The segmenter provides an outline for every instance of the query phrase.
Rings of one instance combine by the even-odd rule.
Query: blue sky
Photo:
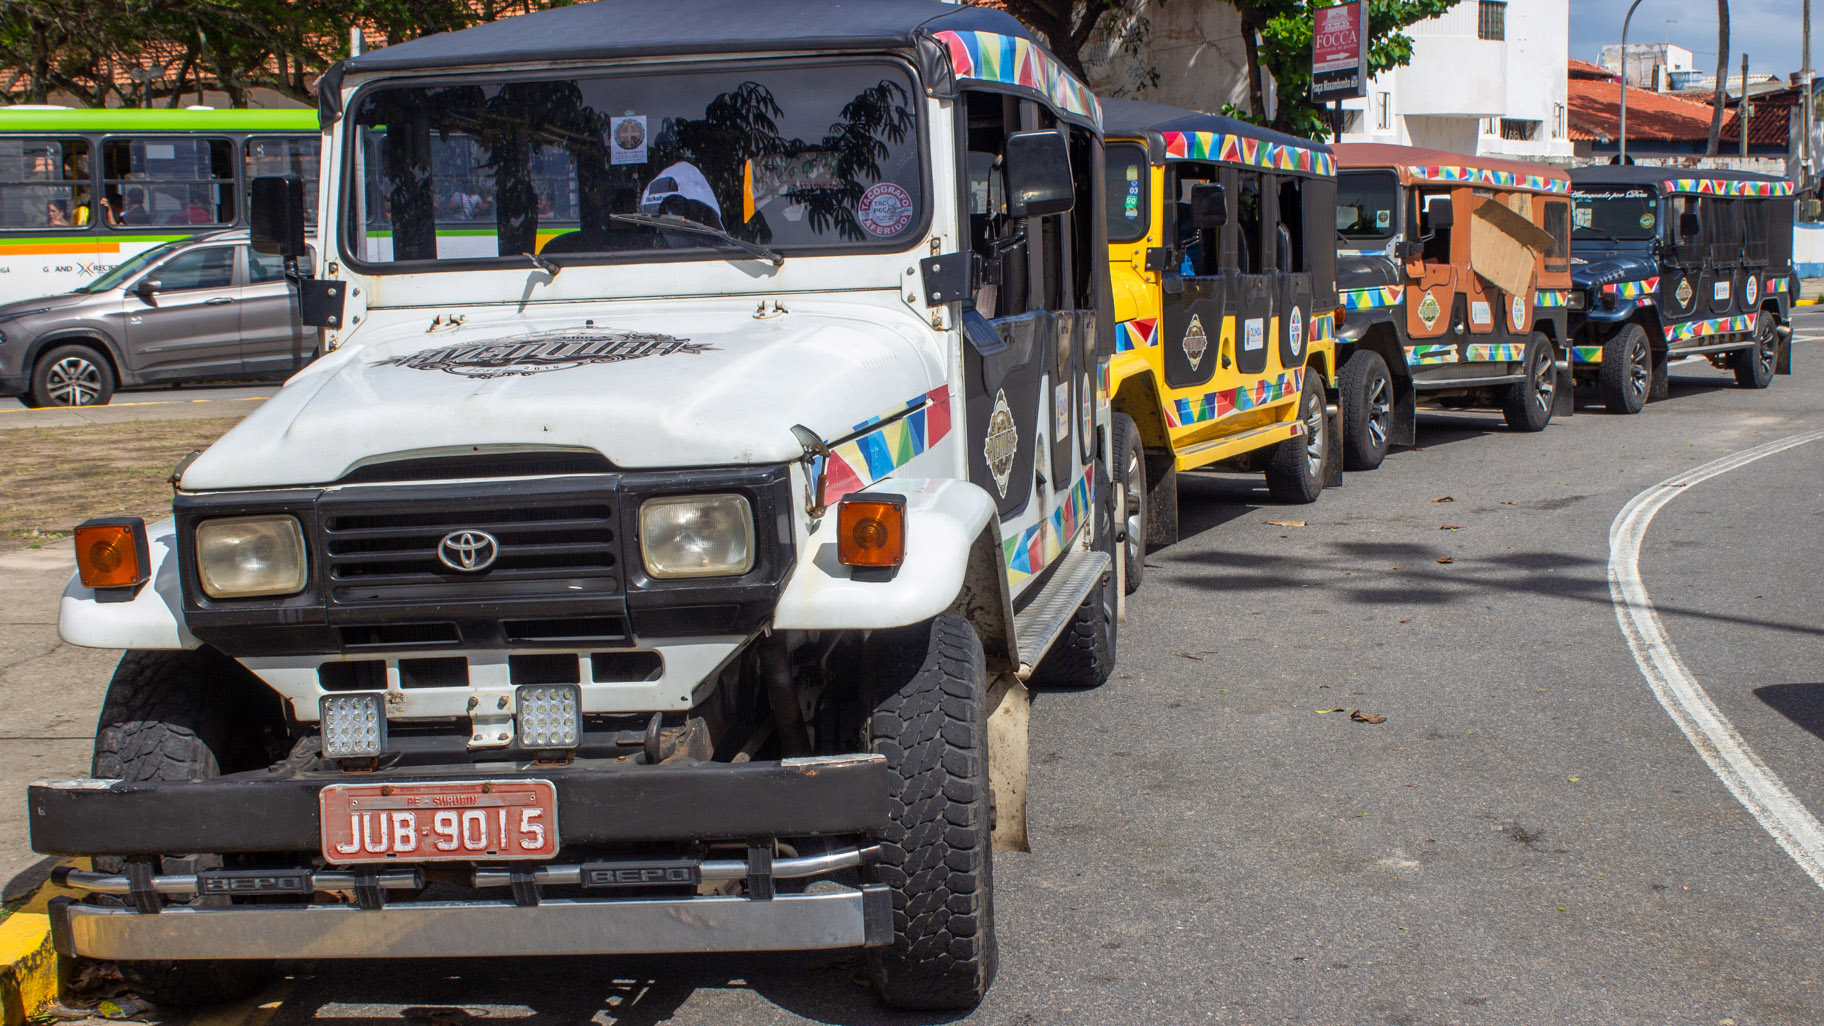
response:
[[[1731,0],[1730,73],[1738,75],[1743,51],[1749,53],[1753,77],[1767,71],[1784,76],[1801,68],[1800,32],[1801,0]],[[1694,62],[1700,68],[1713,71],[1716,60],[1716,0],[1644,0],[1636,10],[1630,28],[1630,42],[1670,42],[1698,52]],[[1619,43],[1623,18],[1631,0],[1570,0],[1570,52],[1573,57],[1595,62],[1603,45]],[[1824,64],[1824,40],[1817,37],[1824,24],[1824,0],[1813,0],[1813,70]],[[1676,19],[1669,27],[1665,20]]]

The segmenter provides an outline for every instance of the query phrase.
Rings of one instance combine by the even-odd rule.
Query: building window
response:
[[[1502,139],[1510,141],[1532,141],[1537,139],[1540,121],[1503,118],[1500,121],[1500,134]]]
[[[1565,104],[1554,104],[1553,125],[1553,138],[1561,138],[1565,137]]]
[[[1363,111],[1346,107],[1343,111],[1343,119],[1342,132],[1349,134],[1359,133],[1363,131],[1365,116]]]
[[[1384,131],[1391,131],[1390,98],[1390,93],[1385,91],[1376,93],[1376,120],[1377,130]]]
[[[1505,16],[1507,4],[1504,0],[1479,0],[1478,23],[1478,37],[1483,40],[1505,41]]]

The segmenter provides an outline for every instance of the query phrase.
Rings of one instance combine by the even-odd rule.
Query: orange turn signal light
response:
[[[75,554],[81,583],[85,587],[97,590],[137,588],[150,578],[150,565],[145,523],[137,517],[91,519],[78,526],[74,533]]]
[[[884,493],[860,493],[841,500],[838,509],[838,559],[841,564],[856,567],[884,568],[897,567],[903,563],[905,552],[905,496]]]

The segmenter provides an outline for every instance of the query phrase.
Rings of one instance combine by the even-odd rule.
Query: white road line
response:
[[[1724,785],[1817,884],[1824,888],[1824,828],[1745,742],[1680,659],[1639,577],[1639,549],[1655,512],[1687,488],[1760,459],[1824,437],[1824,429],[1788,437],[1724,457],[1667,480],[1638,494],[1619,512],[1610,529],[1609,583],[1619,625],[1641,670],[1661,705]]]

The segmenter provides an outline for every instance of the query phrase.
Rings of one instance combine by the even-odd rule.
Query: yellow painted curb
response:
[[[58,992],[58,973],[57,958],[51,944],[49,917],[43,914],[17,913],[0,922],[0,1026],[21,1026],[55,1000]]]

